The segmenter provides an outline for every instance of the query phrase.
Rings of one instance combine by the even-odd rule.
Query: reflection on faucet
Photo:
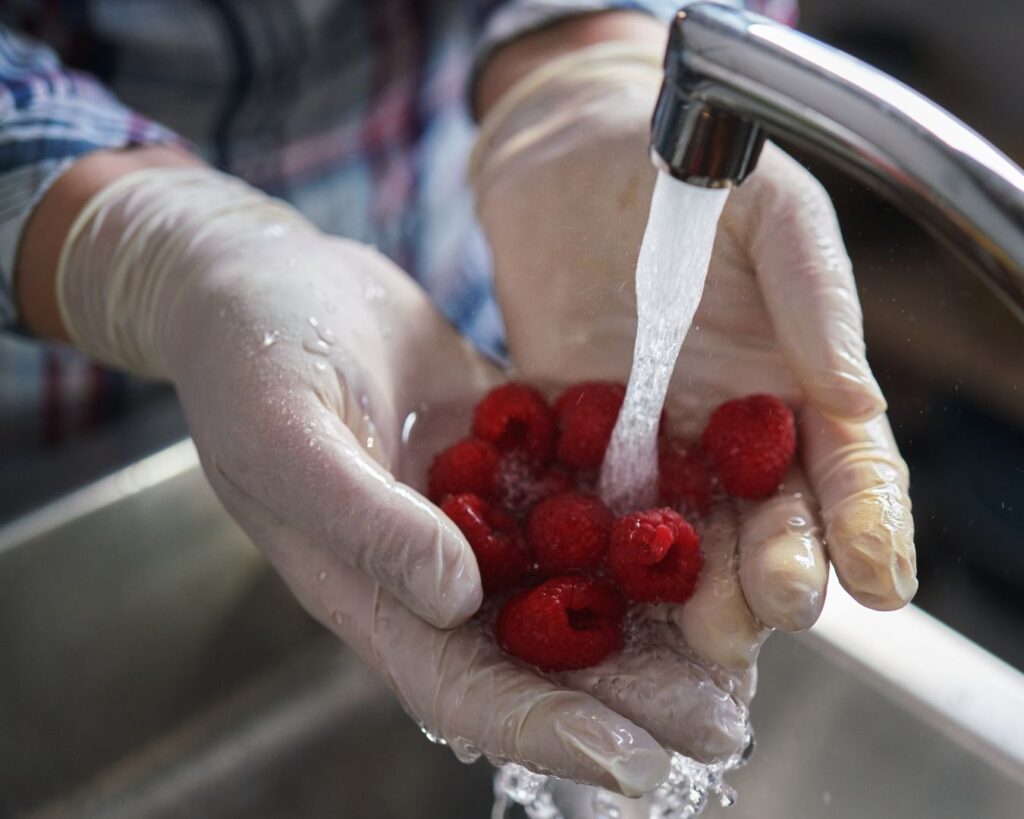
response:
[[[698,3],[680,11],[673,22],[665,63],[665,78],[652,124],[652,157],[658,168],[688,183],[709,187],[737,185],[753,170],[766,135],[776,135],[814,152],[855,174],[918,220],[936,236],[954,247],[1024,319],[1024,172],[987,141],[943,109],[887,75],[846,54],[760,16],[713,3]]]

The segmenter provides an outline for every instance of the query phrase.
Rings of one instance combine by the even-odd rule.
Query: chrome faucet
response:
[[[775,135],[818,154],[862,179],[959,252],[1024,319],[1024,171],[973,130],[934,103],[880,71],[840,51],[760,16],[715,3],[696,3],[679,12],[672,24],[665,62],[665,76],[652,123],[652,158],[659,169],[686,182],[708,188],[740,185],[755,167],[765,138]]]

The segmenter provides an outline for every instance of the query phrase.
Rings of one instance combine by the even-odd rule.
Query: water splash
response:
[[[704,189],[682,183],[664,174],[658,174],[636,270],[638,325],[632,369],[625,398],[602,467],[599,487],[602,498],[617,512],[650,506],[656,498],[657,476],[657,440],[659,420],[678,354],[701,298],[715,236],[716,227],[729,190],[725,189]]]
[[[496,771],[494,779],[494,802],[491,819],[505,819],[513,805],[521,806],[529,819],[564,819],[563,815],[555,805],[552,790],[552,781],[550,777],[532,772],[515,763],[504,765]]]

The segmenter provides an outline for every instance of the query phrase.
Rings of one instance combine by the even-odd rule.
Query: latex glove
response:
[[[884,414],[885,402],[867,364],[856,288],[831,203],[821,186],[794,161],[767,144],[755,173],[729,196],[719,228],[704,295],[678,361],[667,403],[672,416],[689,419],[681,431],[697,435],[716,404],[737,395],[765,392],[781,395],[797,412],[801,463],[791,470],[780,493],[763,503],[739,505],[740,529],[736,553],[712,556],[698,593],[675,616],[688,640],[709,658],[734,667],[751,664],[768,626],[789,630],[809,628],[821,611],[828,577],[825,542],[842,584],[863,604],[878,609],[898,608],[911,599],[917,587],[907,470],[896,449]],[[630,370],[636,321],[634,272],[655,176],[648,154],[651,116],[662,76],[659,48],[606,43],[585,49],[538,68],[514,85],[487,115],[474,153],[472,170],[478,211],[492,249],[497,287],[514,364],[531,380],[626,379]]]
[[[313,616],[349,644],[388,683],[412,717],[466,758],[476,753],[632,794],[650,790],[667,774],[665,745],[704,759],[731,753],[743,742],[745,708],[754,678],[705,670],[692,661],[658,649],[635,648],[604,664],[605,677],[622,683],[612,691],[593,675],[550,680],[507,659],[476,619],[447,632],[473,614],[481,600],[479,574],[471,551],[457,528],[419,492],[430,455],[468,429],[474,402],[501,376],[458,336],[410,279],[381,255],[355,243],[324,236],[288,207],[213,171],[154,170],[132,174],[98,193],[78,218],[63,249],[57,286],[64,323],[77,346],[107,362],[171,379],[179,392],[205,472],[219,497]],[[664,690],[666,700],[647,707],[643,690]]]

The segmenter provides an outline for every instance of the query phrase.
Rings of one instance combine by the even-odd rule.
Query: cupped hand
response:
[[[419,490],[431,455],[468,428],[472,405],[504,375],[477,354],[443,319],[409,277],[378,253],[353,242],[326,237],[285,206],[209,171],[156,171],[127,178],[89,204],[65,249],[59,288],[67,327],[79,345],[110,361],[170,378],[180,395],[204,469],[221,501],[264,553],[308,611],[353,648],[383,679],[413,718],[467,759],[480,752],[497,764],[505,761],[635,795],[653,789],[668,772],[667,747],[705,760],[735,753],[744,743],[745,707],[754,686],[752,673],[730,674],[663,650],[665,640],[636,643],[595,670],[548,678],[506,657],[489,634],[489,613],[468,621],[481,603],[480,578],[472,552],[458,529]]]
[[[696,437],[714,407],[726,399],[750,393],[774,393],[788,402],[798,417],[799,458],[777,493],[764,502],[740,503],[732,546],[712,546],[698,590],[687,604],[668,613],[690,644],[708,658],[733,668],[750,666],[769,627],[796,631],[811,626],[821,611],[831,561],[843,586],[864,605],[879,609],[898,608],[910,600],[917,588],[907,469],[892,440],[882,396],[867,364],[855,283],[829,198],[819,184],[792,159],[768,144],[752,177],[730,194],[719,227],[703,297],[674,372],[667,404],[681,431]],[[485,119],[472,164],[478,212],[492,249],[498,296],[506,322],[511,357],[526,378],[548,382],[588,379],[625,380],[630,370],[636,325],[634,273],[655,176],[648,154],[651,114],[661,81],[660,52],[656,47],[603,43],[551,62],[519,81]]]

